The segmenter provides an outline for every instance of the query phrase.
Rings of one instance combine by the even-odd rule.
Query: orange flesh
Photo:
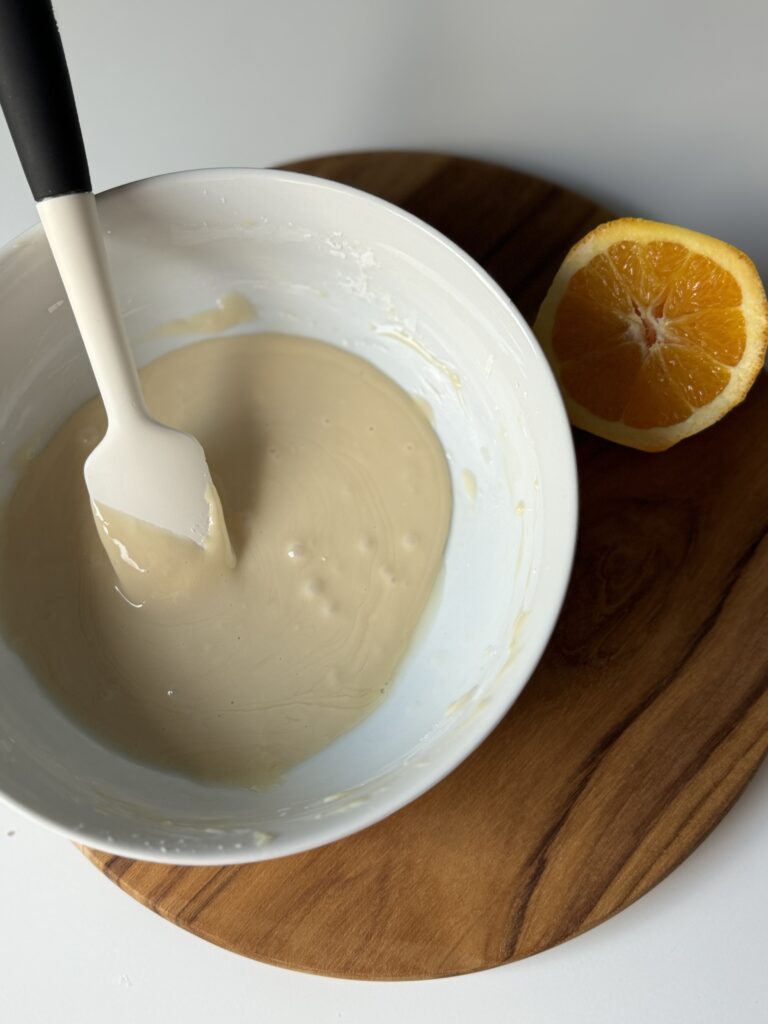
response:
[[[692,253],[680,244],[668,242],[639,243],[628,241],[614,244],[573,275],[557,311],[553,331],[553,349],[559,361],[562,384],[573,399],[598,417],[638,428],[669,426],[686,420],[694,410],[711,402],[728,384],[731,369],[741,361],[746,343],[746,323],[741,309],[742,291],[734,277],[711,259]]]

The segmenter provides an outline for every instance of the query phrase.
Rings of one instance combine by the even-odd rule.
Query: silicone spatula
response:
[[[195,438],[159,424],[148,412],[113,289],[68,69],[50,0],[0,0],[0,102],[88,355],[107,414],[107,433],[85,462],[85,480],[92,501],[203,544],[209,530],[211,480],[203,448]]]

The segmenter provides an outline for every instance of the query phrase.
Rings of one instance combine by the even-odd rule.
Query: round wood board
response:
[[[580,539],[572,584],[554,637],[533,679],[504,721],[474,755],[437,787],[389,819],[352,837],[309,853],[253,865],[216,868],[184,868],[133,861],[86,849],[91,860],[125,891],[179,926],[241,954],[289,968],[360,979],[423,979],[479,970],[536,953],[591,928],[635,901],[678,865],[721,819],[747,783],[768,748],[768,458],[768,380],[762,378],[745,404],[715,427],[665,454],[645,455],[581,434],[576,435],[581,487]],[[556,186],[490,164],[436,155],[388,152],[333,156],[292,165],[293,169],[345,182],[394,201],[442,230],[481,262],[531,320],[567,248],[610,213]]]

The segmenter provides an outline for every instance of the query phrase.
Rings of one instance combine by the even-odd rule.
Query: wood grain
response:
[[[184,928],[246,956],[307,971],[367,979],[427,978],[477,970],[535,953],[583,932],[635,901],[684,859],[727,812],[768,750],[768,436],[768,381],[762,378],[746,403],[714,428],[662,455],[639,454],[581,434],[577,439],[582,501],[580,537],[573,582],[554,638],[531,683],[505,720],[475,754],[439,786],[391,818],[351,838],[307,854],[249,866],[195,869],[134,862],[87,850],[88,856],[125,891]],[[292,167],[343,181],[391,199],[437,226],[480,260],[531,319],[567,247],[608,214],[581,197],[498,166],[436,155],[374,153],[327,157]]]

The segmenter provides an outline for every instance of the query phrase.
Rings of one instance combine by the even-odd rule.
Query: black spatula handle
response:
[[[60,36],[50,0],[0,0],[0,102],[29,185],[36,201],[55,196],[91,190],[90,176],[70,80]]]

